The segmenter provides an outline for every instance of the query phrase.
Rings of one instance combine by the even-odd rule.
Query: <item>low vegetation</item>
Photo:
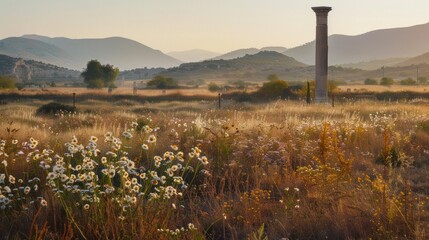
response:
[[[157,75],[148,82],[147,85],[149,88],[166,89],[171,89],[178,88],[178,82],[171,78],[162,76],[163,75]]]
[[[395,84],[395,82],[392,78],[384,77],[382,79],[381,77],[380,84],[380,85],[389,86]]]
[[[46,104],[39,107],[36,112],[36,115],[55,116],[67,114],[75,114],[77,110],[76,107],[71,106],[64,104],[55,102],[51,102],[51,103]]]
[[[0,89],[15,89],[16,85],[16,79],[12,77],[8,76],[0,76]]]
[[[284,97],[289,87],[286,81],[280,79],[277,75],[273,74],[267,77],[268,82],[263,83],[262,87],[259,89],[257,93],[265,98],[280,98]]]
[[[257,104],[226,102],[222,110],[216,110],[216,101],[180,102],[141,103],[130,99],[89,99],[78,102],[79,113],[57,114],[55,118],[36,114],[37,109],[49,103],[42,99],[31,99],[12,102],[2,107],[0,127],[0,235],[5,238],[22,239],[272,239],[427,239],[429,223],[428,176],[429,142],[427,100],[392,104],[372,101],[341,103],[334,108],[323,105],[308,105],[304,102],[277,101],[266,104]]]
[[[365,85],[378,85],[378,81],[375,79],[367,78],[364,82]]]

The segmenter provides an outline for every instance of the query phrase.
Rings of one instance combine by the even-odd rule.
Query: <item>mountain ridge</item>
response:
[[[220,55],[222,54],[202,49],[189,49],[191,50],[178,51],[174,51],[166,53],[168,55],[185,63],[188,62],[197,62],[207,60],[215,57]]]
[[[47,49],[57,54],[63,55],[63,59],[56,59],[53,57],[47,57],[40,55],[36,55],[28,53],[28,49],[21,44],[12,42],[6,39],[0,40],[0,46],[5,42],[9,43],[7,52],[4,48],[0,53],[11,56],[40,61],[73,69],[80,70],[84,68],[89,60],[96,59],[103,63],[111,64],[123,70],[145,67],[168,67],[177,66],[182,62],[163,53],[159,50],[153,49],[134,40],[121,37],[95,38],[79,39],[73,39],[62,37],[57,37],[53,38],[33,34],[20,37],[14,37],[15,42],[20,42],[25,41],[37,50],[42,42],[51,48]]]
[[[263,51],[272,51],[280,53],[287,50],[287,48],[283,47],[279,47],[272,46],[270,47],[264,47],[259,49],[257,48],[247,48],[237,49],[224,54],[220,55],[216,57],[212,58],[212,60],[221,60],[221,59],[225,60],[229,60],[242,57],[246,55],[251,55],[256,54]]]
[[[381,59],[407,57],[412,57],[429,51],[429,46],[427,43],[429,40],[429,23],[425,23],[408,27],[381,29],[371,31],[356,35],[351,35],[333,34],[328,37],[329,51],[329,65],[346,64],[350,63],[370,61],[376,59]],[[294,48],[288,49],[283,53],[307,64],[314,64],[314,54],[315,42],[312,41]]]
[[[248,54],[242,57],[226,60],[222,59],[218,60],[213,59],[195,63],[184,63],[177,67],[168,69],[160,73],[160,74],[180,80],[191,79],[196,79],[200,78],[205,79],[247,79],[245,80],[254,79],[265,79],[268,74],[277,74],[284,75],[289,71],[299,71],[299,69],[308,66],[305,64],[297,61],[293,58],[274,51],[262,51],[252,55]]]

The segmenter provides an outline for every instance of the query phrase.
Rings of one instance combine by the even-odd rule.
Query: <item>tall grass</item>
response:
[[[45,116],[35,116],[36,108],[49,102],[42,100],[27,100],[2,106],[0,122],[1,156],[0,197],[9,198],[0,213],[0,232],[5,238],[106,239],[252,239],[267,237],[271,239],[358,239],[362,238],[383,239],[427,239],[429,235],[428,194],[429,133],[425,127],[429,121],[428,104],[388,103],[366,101],[340,104],[335,107],[283,101],[266,104],[231,104],[222,110],[217,110],[215,101],[143,103],[130,100],[109,102],[100,99],[77,102],[78,112]]]

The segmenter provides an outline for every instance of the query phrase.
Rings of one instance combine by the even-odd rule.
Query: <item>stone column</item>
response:
[[[327,82],[328,72],[328,29],[327,24],[328,12],[331,11],[331,7],[314,7],[312,8],[316,15],[317,19],[316,34],[316,53],[315,70],[316,80],[315,99],[316,103],[327,103],[329,99],[328,98],[328,86]]]

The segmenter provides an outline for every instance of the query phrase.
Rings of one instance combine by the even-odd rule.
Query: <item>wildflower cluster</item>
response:
[[[188,227],[184,227],[173,229],[175,230],[166,228],[164,229],[157,229],[157,231],[164,234],[172,237],[176,237],[187,232],[197,231],[196,230],[198,229],[193,225],[195,224],[190,223],[186,226]]]
[[[111,199],[125,212],[130,208],[134,206],[141,200],[151,201],[156,199],[165,200],[183,196],[183,190],[187,188],[187,184],[182,177],[185,172],[194,172],[194,167],[198,168],[208,163],[207,157],[201,155],[201,150],[195,147],[186,155],[175,146],[172,151],[166,151],[162,156],[154,155],[150,163],[145,163],[137,159],[131,160],[124,142],[130,140],[139,132],[135,131],[138,124],[134,122],[130,129],[125,130],[122,135],[123,139],[115,137],[110,131],[104,135],[104,143],[108,145],[105,151],[99,150],[98,137],[92,136],[86,145],[81,144],[75,136],[70,142],[65,144],[67,151],[62,158],[57,155],[49,162],[44,161],[41,165],[47,172],[47,183],[58,197],[66,196],[73,199],[76,204],[87,210],[93,203],[98,203],[105,198]],[[143,136],[139,136],[145,141],[141,145],[142,150],[146,151],[155,146],[157,138],[153,129],[148,126],[143,126]],[[199,161],[192,163],[195,159]]]
[[[11,210],[23,208],[25,210],[36,203],[40,204],[42,206],[47,206],[47,202],[41,195],[39,190],[40,178],[36,177],[30,177],[29,174],[21,174],[18,178],[18,174],[13,174],[12,171],[8,171],[17,161],[21,162],[27,160],[27,162],[35,158],[39,159],[48,154],[48,150],[45,150],[40,153],[35,149],[39,142],[32,138],[31,137],[29,142],[24,142],[20,145],[17,139],[7,140],[1,140],[0,145],[0,210]]]
[[[19,145],[17,140],[1,140],[0,146],[0,210],[21,206],[25,203],[33,203],[37,200],[43,207],[48,204],[39,192],[40,178],[27,176],[19,178],[7,171],[10,164],[19,161],[38,166],[46,173],[42,178],[43,183],[46,178],[46,186],[60,199],[63,204],[71,203],[85,210],[89,210],[91,206],[107,199],[112,200],[124,213],[140,201],[167,200],[182,196],[189,183],[184,181],[185,176],[201,172],[204,165],[208,164],[208,158],[202,155],[202,151],[197,147],[192,148],[190,152],[186,154],[178,149],[177,145],[171,145],[171,151],[167,151],[160,155],[150,156],[150,162],[145,162],[140,159],[130,159],[128,149],[124,142],[131,140],[136,135],[140,135],[142,151],[148,152],[150,148],[154,148],[157,141],[156,130],[146,125],[141,127],[142,132],[135,131],[139,124],[134,122],[129,129],[123,132],[122,138],[116,137],[109,131],[104,136],[104,146],[100,147],[99,139],[92,135],[86,144],[81,143],[75,135],[65,146],[65,153],[59,154],[50,149],[37,150],[39,142],[33,138]]]

